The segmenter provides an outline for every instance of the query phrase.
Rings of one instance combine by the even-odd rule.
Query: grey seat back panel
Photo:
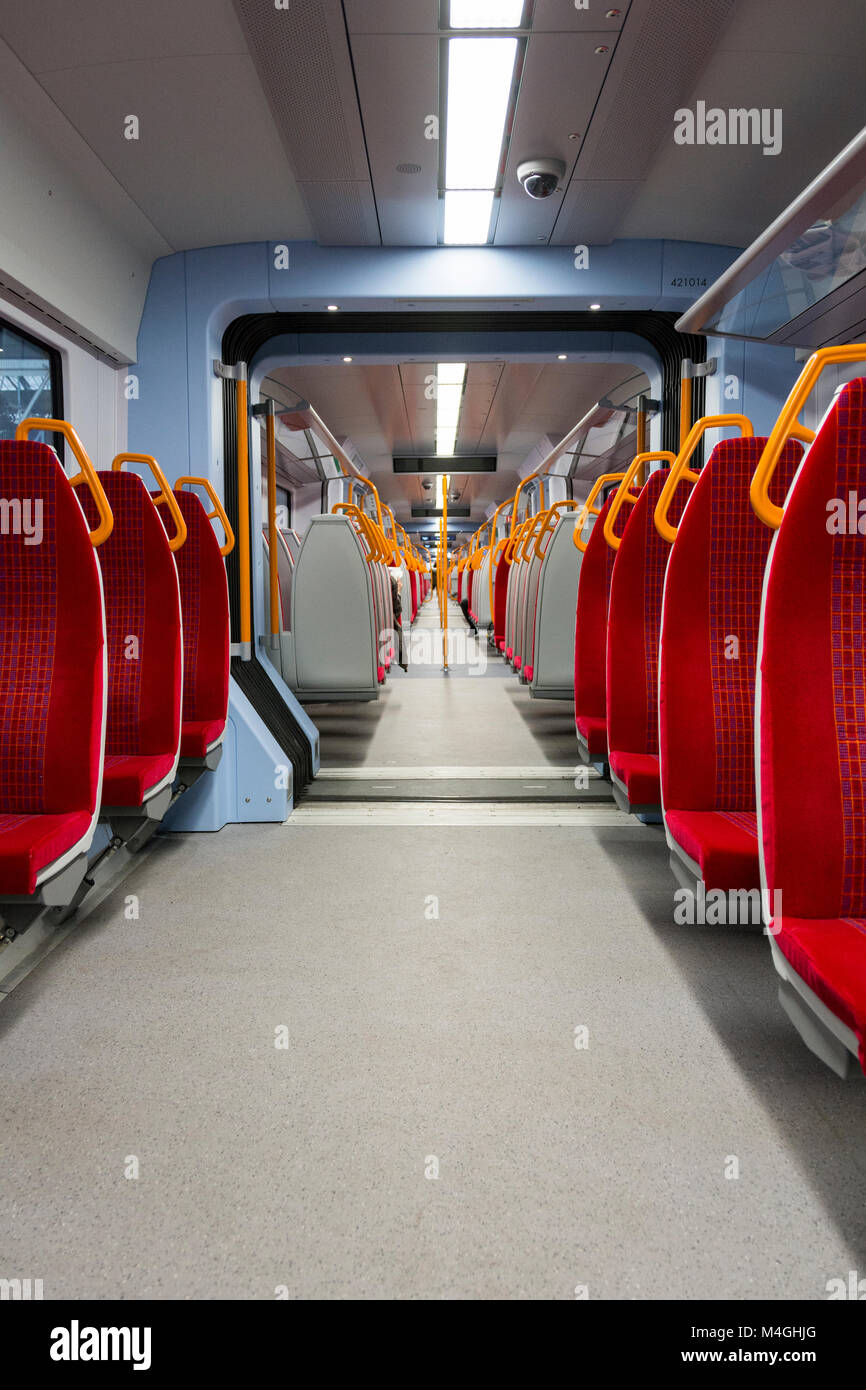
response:
[[[560,518],[556,525],[541,570],[535,634],[535,654],[532,693],[559,691],[561,697],[573,692],[576,602],[582,555],[572,542],[578,512],[573,511]]]
[[[381,588],[381,576],[376,577],[376,567],[369,565],[357,534],[348,517],[339,514],[315,516],[310,523],[301,546],[295,568],[292,598],[292,621],[299,691],[378,690],[377,667],[377,619],[374,582]]]

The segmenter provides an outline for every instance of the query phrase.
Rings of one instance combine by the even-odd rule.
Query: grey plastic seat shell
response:
[[[272,653],[285,681],[301,701],[378,700],[379,613],[384,615],[384,626],[388,626],[391,611],[390,594],[384,587],[387,576],[380,565],[371,565],[348,516],[325,514],[312,518],[300,547],[293,574],[290,630],[282,633],[280,654]]]
[[[574,700],[575,622],[578,583],[583,555],[572,542],[578,513],[571,510],[557,520],[545,553],[541,570],[535,619],[533,675],[530,685],[530,695],[537,698]]]

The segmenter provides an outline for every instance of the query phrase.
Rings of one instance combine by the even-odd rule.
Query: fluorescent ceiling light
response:
[[[439,363],[436,370],[438,388],[448,385],[458,385],[462,387],[466,372],[466,363]]]
[[[436,450],[437,456],[454,457],[456,450],[456,443],[457,427],[455,426],[447,428],[437,428],[435,432]]]
[[[454,38],[449,41],[445,189],[494,189],[497,183],[504,132],[511,92],[517,46],[517,39],[497,38]]]
[[[437,364],[435,446],[437,455],[451,456],[455,453],[456,441],[466,373],[466,363]]]
[[[488,241],[495,192],[491,191],[449,191],[445,193],[444,243],[448,245],[485,245]]]
[[[523,0],[451,0],[450,9],[450,28],[518,28],[522,22],[524,6]]]

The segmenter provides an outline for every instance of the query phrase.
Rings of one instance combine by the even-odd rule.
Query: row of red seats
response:
[[[0,441],[0,493],[13,515],[39,516],[39,528],[4,526],[0,552],[0,899],[13,900],[39,893],[74,862],[80,869],[100,818],[115,826],[164,814],[180,764],[213,763],[226,727],[229,685],[229,607],[224,557],[233,542],[229,532],[221,549],[210,520],[224,512],[206,480],[181,479],[173,492],[153,463],[161,491],[152,497],[139,475],[121,470],[124,461],[152,462],[140,455],[119,455],[111,471],[95,472],[73,430],[62,421],[32,420],[20,425],[15,441]],[[25,437],[35,429],[63,432],[82,470],[70,481],[53,450]],[[185,485],[205,485],[215,505],[211,514]],[[173,523],[171,542],[160,513],[170,511]]]
[[[812,435],[796,422],[805,392],[826,363],[866,358],[864,346],[823,351],[810,360],[770,439],[753,438],[743,417],[723,417],[744,435],[718,444],[698,474],[687,463],[703,431],[722,417],[699,421],[671,468],[659,469],[635,492],[635,464],[604,504],[587,544],[579,581],[575,657],[575,714],[579,747],[586,762],[607,763],[619,805],[643,817],[663,819],[674,872],[682,885],[735,894],[763,890],[763,906],[785,1007],[809,1045],[843,1075],[851,1052],[866,1063],[866,662],[864,658],[865,539],[849,515],[866,455],[866,379],[844,386],[804,455],[801,443]],[[835,509],[847,524],[830,525]]]

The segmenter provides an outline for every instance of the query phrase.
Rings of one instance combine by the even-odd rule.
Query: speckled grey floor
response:
[[[673,886],[658,829],[483,829],[347,827],[338,832],[292,827],[231,827],[218,836],[165,838],[129,881],[29,976],[0,1008],[2,1147],[0,1163],[0,1277],[40,1277],[50,1297],[272,1298],[280,1285],[298,1298],[571,1298],[580,1284],[595,1298],[822,1298],[828,1278],[866,1271],[866,1087],[838,1082],[804,1049],[777,1005],[767,943],[759,936],[671,924]],[[125,901],[138,896],[140,920],[125,920]],[[588,1029],[588,1048],[574,1047],[579,1027]],[[288,1029],[288,1048],[274,1047],[280,1027]]]

